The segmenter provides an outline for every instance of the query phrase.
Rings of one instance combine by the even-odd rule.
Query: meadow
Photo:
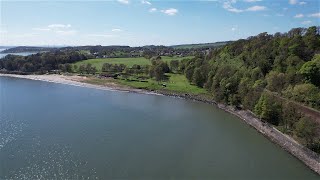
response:
[[[143,81],[141,81],[137,79],[133,76],[127,79],[122,78],[116,79],[109,78],[103,79],[102,79],[95,77],[90,77],[86,80],[84,81],[87,83],[101,85],[107,85],[111,83],[116,83],[116,84],[134,88],[138,89],[155,90],[164,90],[172,92],[180,93],[197,94],[206,94],[207,92],[205,89],[197,87],[197,86],[190,84],[186,78],[183,74],[179,74],[167,73],[168,79],[167,81],[159,82],[158,82],[153,79],[149,78]],[[164,83],[167,86],[163,86]]]
[[[117,64],[123,64],[129,67],[131,67],[135,64],[140,65],[151,65],[151,61],[143,57],[136,57],[132,58],[104,58],[90,59],[82,61],[80,61],[76,63],[73,63],[79,67],[81,65],[91,64],[91,65],[96,67],[99,73],[100,72],[104,63]],[[179,57],[175,56],[171,57],[167,56],[161,56],[162,60],[169,63],[173,60],[180,60],[185,59],[192,58],[192,56],[184,57]]]
[[[138,76],[133,75],[129,77],[125,78],[121,77],[121,76],[117,79],[100,79],[95,77],[91,77],[87,82],[93,84],[98,84],[102,85],[109,82],[113,82],[118,84],[135,88],[139,89],[156,90],[166,90],[179,93],[203,94],[207,91],[206,90],[198,87],[189,83],[185,76],[183,74],[167,73],[166,75],[168,80],[162,82],[158,82],[151,78],[145,77],[147,78],[142,81],[136,77]],[[101,71],[101,69],[104,63],[117,64],[124,64],[129,67],[131,67],[136,64],[139,65],[151,65],[151,61],[143,57],[139,57],[135,58],[106,58],[92,59],[81,61],[74,64],[78,66],[83,65],[90,64],[96,67],[99,74]],[[161,56],[162,60],[170,64],[170,61],[175,60],[180,60],[185,59],[192,58],[192,56],[184,57],[177,57]],[[162,85],[165,84],[165,86]]]

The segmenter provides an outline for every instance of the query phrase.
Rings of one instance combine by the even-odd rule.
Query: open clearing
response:
[[[124,64],[129,67],[131,67],[135,64],[140,65],[149,65],[151,64],[150,60],[147,59],[143,57],[138,57],[136,58],[104,58],[90,59],[82,61],[75,63],[74,64],[78,66],[85,64],[91,64],[91,65],[96,67],[99,73],[100,72],[101,72],[102,65],[105,63],[116,64]],[[192,56],[182,57],[177,57],[161,56],[162,60],[169,63],[170,61],[175,60],[180,60],[185,59],[192,58]]]

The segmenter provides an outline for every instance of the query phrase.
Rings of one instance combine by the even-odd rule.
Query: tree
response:
[[[271,72],[267,74],[266,78],[267,82],[267,89],[269,89],[271,91],[277,92],[281,92],[282,90],[285,86],[286,80],[285,75],[284,73],[280,73],[273,71],[271,71]]]
[[[313,121],[310,119],[306,117],[302,117],[296,124],[296,134],[297,136],[306,140],[306,144],[309,146],[312,145],[315,139],[316,132],[317,128],[317,124]]]
[[[185,74],[186,78],[190,81],[188,82],[192,82],[192,79],[194,71],[194,66],[192,65],[188,65],[185,70]]]
[[[282,109],[282,116],[283,118],[282,123],[285,129],[288,130],[293,129],[295,124],[296,123],[297,123],[301,117],[300,113],[298,112],[296,108],[292,102],[287,102],[283,104]]]
[[[170,67],[172,71],[178,71],[179,69],[179,61],[177,60],[174,60],[170,61]]]
[[[111,71],[112,64],[106,63],[105,62],[102,66],[101,72],[102,71],[103,72],[107,72]]]
[[[303,83],[305,84],[300,84],[293,86],[295,87],[289,86],[284,92],[285,96],[295,101],[304,103],[312,107],[319,108],[320,106],[320,100],[319,102],[320,96],[320,91],[317,87],[310,83]]]
[[[164,74],[163,67],[159,65],[157,65],[156,67],[155,65],[154,72],[154,76],[156,80],[156,81],[160,81],[164,80]]]
[[[202,73],[200,68],[195,68],[194,71],[192,79],[193,79],[192,82],[199,87],[203,87],[204,81],[205,83],[205,79]]]
[[[86,66],[86,70],[87,74],[90,74],[92,69],[92,66],[89,62]]]
[[[319,87],[320,87],[320,55],[315,55],[314,59],[311,61],[309,61],[304,64],[303,65],[299,71],[299,73],[303,75],[307,81]]]
[[[78,70],[78,66],[75,64],[73,67],[74,71],[77,72]]]
[[[93,66],[90,71],[91,74],[96,74],[97,70],[95,66]]]
[[[65,63],[65,68],[66,72],[67,72],[71,73],[72,71],[72,65],[68,63],[66,65]]]
[[[86,68],[84,64],[82,64],[81,66],[80,64],[79,70],[80,74],[84,74],[86,70]]]
[[[272,96],[266,93],[263,93],[260,98],[258,102],[255,107],[255,112],[259,117],[259,118],[268,122],[274,125],[278,125],[281,119],[281,110],[282,112],[281,106],[280,104],[276,102]]]

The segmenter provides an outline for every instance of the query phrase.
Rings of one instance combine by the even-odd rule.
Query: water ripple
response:
[[[79,157],[81,155],[75,155],[70,149],[70,147],[64,146],[57,144],[51,145],[44,147],[38,138],[35,138],[31,150],[26,158],[28,163],[26,167],[19,168],[19,169],[11,172],[10,175],[5,177],[7,179],[99,179],[97,175],[96,170],[89,168],[87,161],[81,161]]]
[[[13,141],[17,138],[18,134],[20,134],[26,126],[26,125],[27,124],[20,120],[12,120],[15,119],[11,116],[6,115],[4,114],[0,114],[0,150],[6,146],[9,143]]]

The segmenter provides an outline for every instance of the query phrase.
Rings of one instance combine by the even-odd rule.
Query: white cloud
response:
[[[40,28],[38,27],[32,28],[32,30],[37,31],[42,31],[53,32],[59,35],[73,35],[77,33],[77,31],[73,29],[69,29],[72,27],[70,24],[51,24],[46,27],[40,27]]]
[[[278,13],[278,14],[275,15],[281,17],[285,15],[283,14]]]
[[[110,31],[114,32],[122,32],[124,30],[117,28],[115,28]]]
[[[244,12],[247,11],[260,11],[268,9],[264,6],[253,6],[246,9],[240,9],[233,7],[233,3],[234,4],[238,1],[236,0],[228,0],[223,3],[223,8],[231,12],[238,13]],[[248,0],[249,3],[249,1],[252,2],[257,2],[254,0]]]
[[[298,4],[299,5],[304,5],[308,3],[304,1],[299,2],[299,0],[289,0],[289,4],[294,5]]]
[[[313,17],[320,18],[320,12],[318,13],[316,13],[308,15],[309,17]]]
[[[69,28],[72,26],[69,24],[52,24],[47,26],[49,27],[47,28]]]
[[[142,4],[153,5],[148,1],[146,0],[142,0],[141,2]]]
[[[131,2],[128,0],[117,0],[119,3],[124,4],[129,4]]]
[[[266,9],[266,7],[264,6],[253,6],[248,8],[247,7],[246,11],[262,11]]]
[[[295,18],[301,18],[305,16],[302,14],[298,14],[293,17]]]
[[[298,3],[298,0],[289,0],[289,4],[294,5]]]
[[[152,8],[148,11],[151,12],[156,12],[157,10],[157,8]]]
[[[231,27],[231,31],[233,31],[233,32],[238,30],[238,25],[235,25]]]
[[[170,16],[173,16],[177,14],[178,12],[178,10],[174,8],[168,8],[170,9],[162,10],[161,11],[161,12]]]
[[[243,0],[246,2],[250,2],[248,3],[255,2],[259,2],[263,0]]]
[[[244,11],[240,9],[238,9],[233,7],[232,4],[236,3],[236,0],[232,0],[228,1],[225,1],[223,4],[223,8],[231,12],[239,13]]]
[[[308,24],[312,23],[312,21],[308,20],[306,21],[301,22],[301,24],[307,25]]]

